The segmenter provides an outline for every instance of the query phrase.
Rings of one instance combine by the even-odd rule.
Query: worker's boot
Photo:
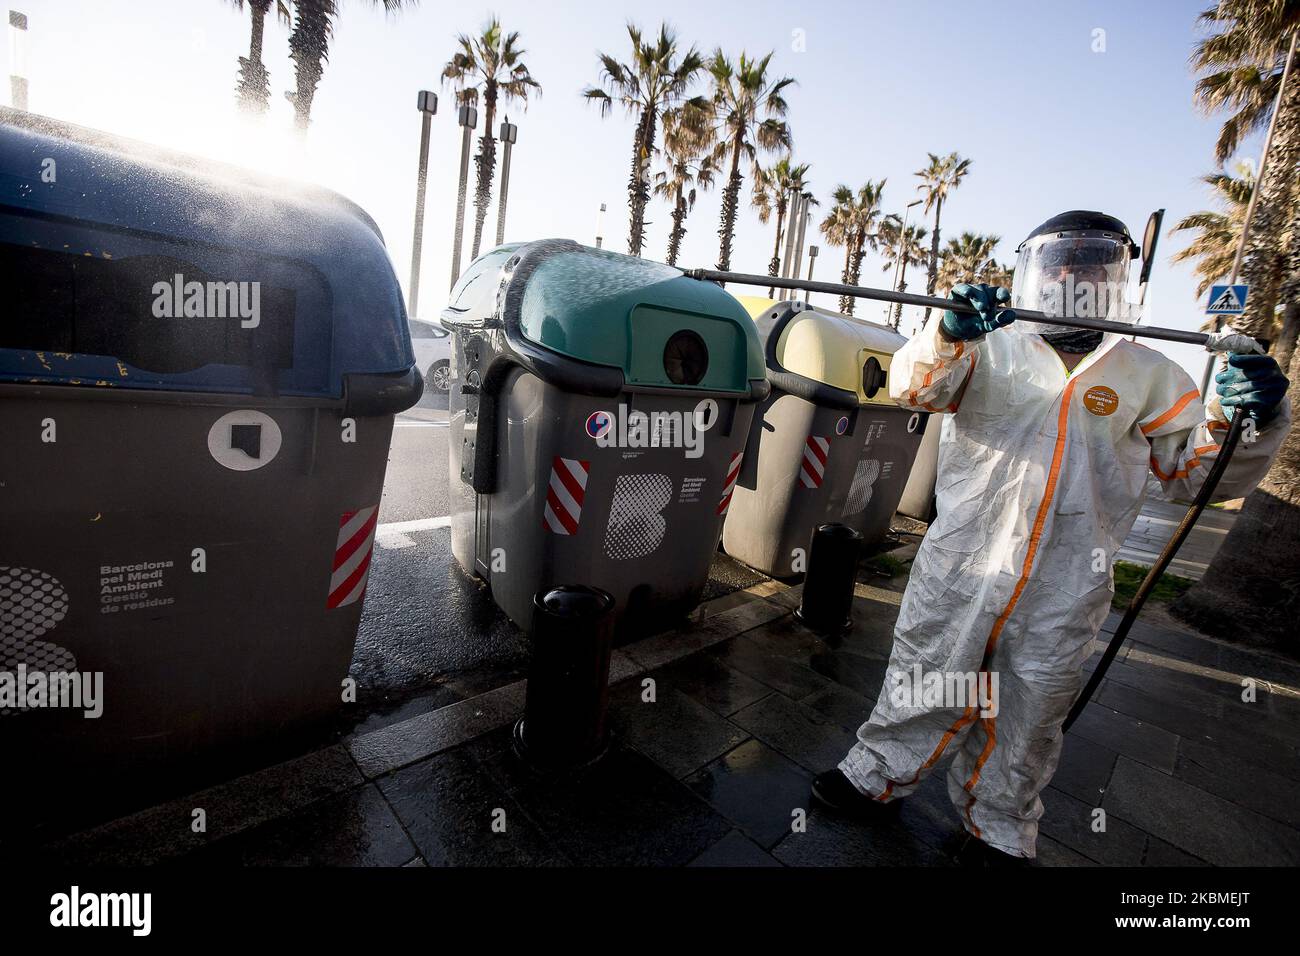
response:
[[[860,791],[839,769],[835,768],[817,775],[812,782],[812,795],[817,802],[834,811],[866,819],[880,819],[891,818],[897,813],[898,801],[882,802]]]
[[[965,842],[956,854],[956,861],[960,866],[974,868],[1016,868],[1027,867],[1032,863],[1029,858],[1012,855],[996,848],[969,834]]]

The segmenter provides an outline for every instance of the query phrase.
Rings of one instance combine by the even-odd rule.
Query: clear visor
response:
[[[1128,303],[1128,273],[1131,251],[1127,243],[1115,238],[1043,236],[1027,241],[1021,249],[1015,270],[1012,291],[1012,307],[1033,310],[1055,317],[1093,318],[1132,323],[1138,320],[1137,310]],[[1057,327],[1046,326],[1032,331],[1043,331]]]

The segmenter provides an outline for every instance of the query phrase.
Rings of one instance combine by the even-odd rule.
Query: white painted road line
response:
[[[413,546],[417,543],[406,535],[411,533],[450,527],[450,515],[432,518],[418,519],[400,522],[381,523],[377,525],[375,541],[378,546],[387,550],[404,548]]]

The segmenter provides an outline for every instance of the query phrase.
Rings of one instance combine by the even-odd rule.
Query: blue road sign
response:
[[[1206,315],[1239,315],[1244,313],[1247,299],[1248,289],[1248,284],[1236,284],[1232,285],[1212,285],[1206,308]]]

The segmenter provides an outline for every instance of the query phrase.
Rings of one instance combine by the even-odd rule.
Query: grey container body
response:
[[[495,601],[520,628],[530,626],[533,594],[557,585],[578,584],[600,588],[615,597],[615,611],[621,630],[642,630],[683,615],[699,602],[719,540],[726,478],[742,452],[755,407],[745,396],[711,396],[718,406],[717,421],[700,435],[702,456],[691,459],[682,447],[601,447],[586,429],[588,418],[599,411],[625,421],[630,411],[693,416],[701,396],[626,390],[616,397],[588,396],[565,391],[519,368],[508,373],[496,408],[497,490],[481,495],[460,478],[468,421],[461,376],[454,356],[450,404],[450,458],[453,553],[460,566],[488,583]],[[585,473],[585,489],[575,495],[576,468]],[[568,493],[550,494],[555,481]]]
[[[922,437],[920,430],[924,416],[896,407],[872,404],[849,410],[822,406],[775,388],[760,409],[762,420],[745,452],[754,471],[737,486],[721,539],[726,553],[748,565],[778,578],[796,575],[806,569],[806,553],[813,530],[822,523],[841,522],[862,533],[866,549],[879,542],[887,533]],[[817,459],[823,443],[825,455],[819,482],[816,477]],[[837,425],[846,418],[844,434],[837,434]]]
[[[12,744],[146,761],[276,734],[339,708],[352,654],[392,426],[392,415],[355,418],[355,442],[341,442],[343,411],[297,402],[77,388],[0,385],[0,443],[9,451],[4,469],[4,534],[0,536],[0,601],[25,601],[21,588],[35,584],[43,619],[4,629],[5,664],[103,674],[103,716],[85,720],[79,711],[25,711],[0,721]],[[235,471],[216,462],[209,443],[229,436],[218,420],[231,412],[259,411],[273,422],[282,442],[271,460],[256,470]],[[348,520],[359,522],[362,535],[347,555],[351,565],[335,566]],[[43,444],[41,422],[51,418],[57,425],[57,441]]]

